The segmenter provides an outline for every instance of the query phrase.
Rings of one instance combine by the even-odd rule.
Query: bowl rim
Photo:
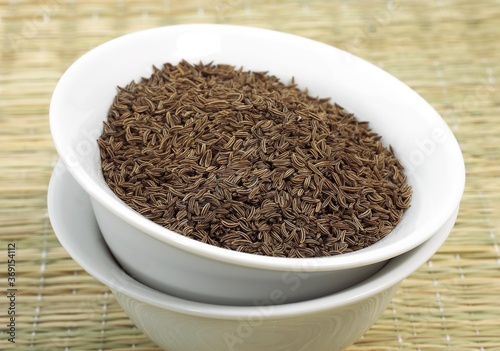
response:
[[[406,253],[392,259],[376,273],[369,278],[347,289],[322,297],[304,301],[285,304],[264,306],[239,306],[217,305],[188,300],[166,294],[151,288],[131,278],[118,264],[109,250],[101,234],[92,210],[89,197],[67,170],[60,160],[56,165],[50,180],[47,195],[47,203],[49,218],[55,234],[62,246],[68,253],[86,272],[111,289],[115,293],[123,294],[138,301],[167,310],[179,313],[203,317],[223,319],[238,319],[242,317],[250,317],[259,316],[265,319],[275,319],[312,314],[327,310],[349,306],[383,292],[397,285],[431,259],[447,239],[451,233],[459,211],[458,206],[443,226],[427,241]],[[78,211],[74,211],[63,203],[68,196],[78,198]],[[99,245],[99,250],[92,250],[91,254],[84,248],[85,244],[78,245],[71,236],[80,240],[84,240],[94,248]],[[96,259],[96,255],[106,255],[107,267],[102,265],[102,260]],[[56,215],[60,208],[71,213],[66,216]],[[72,231],[63,231],[65,220],[67,225],[76,229]],[[81,232],[89,228],[94,232],[85,235]]]
[[[395,81],[404,89],[410,90],[420,104],[424,104],[439,116],[435,110],[419,95],[398,79],[376,66],[358,57],[332,46],[297,35],[266,29],[247,26],[220,24],[182,24],[142,30],[126,34],[103,43],[84,54],[69,67],[60,79],[55,88],[51,99],[49,113],[51,134],[57,151],[73,176],[91,197],[122,220],[152,237],[160,241],[187,252],[215,260],[237,265],[269,270],[295,269],[299,267],[305,271],[322,271],[346,269],[374,263],[394,257],[415,248],[439,229],[459,204],[464,190],[465,182],[465,168],[461,151],[454,135],[442,118],[437,118],[436,123],[450,138],[450,142],[461,162],[457,166],[456,190],[450,196],[452,205],[444,213],[441,219],[435,222],[426,232],[420,232],[404,242],[389,243],[382,248],[371,250],[370,254],[360,255],[364,250],[328,257],[302,258],[285,258],[265,256],[239,252],[217,247],[189,238],[165,228],[147,219],[117,199],[99,189],[96,183],[80,164],[71,165],[67,158],[66,147],[59,141],[56,121],[57,109],[61,94],[71,82],[71,77],[84,63],[93,59],[116,45],[121,45],[134,38],[161,32],[163,35],[211,30],[219,33],[230,32],[250,33],[270,39],[290,41],[298,41],[307,45],[313,46],[319,50],[340,52],[351,57],[355,57],[361,63],[379,71],[388,79]]]

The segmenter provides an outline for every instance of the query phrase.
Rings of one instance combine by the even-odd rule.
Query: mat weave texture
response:
[[[195,0],[171,1],[107,0],[92,1],[70,0],[0,0],[0,329],[0,350],[14,349],[5,332],[7,304],[5,294],[7,278],[7,243],[17,242],[17,319],[16,350],[159,350],[124,314],[107,288],[83,271],[61,247],[50,226],[46,206],[47,185],[53,168],[58,158],[51,140],[48,121],[48,111],[51,94],[60,76],[71,63],[88,50],[114,37],[137,30],[166,25],[186,23],[224,23],[248,25],[284,31],[315,39],[354,53],[385,69],[421,94],[443,117],[452,128],[461,146],[466,161],[467,183],[457,223],[449,239],[433,258],[403,282],[401,288],[384,314],[362,338],[347,350],[354,351],[395,350],[500,350],[500,218],[500,164],[499,90],[500,68],[500,2],[483,0],[361,1]]]

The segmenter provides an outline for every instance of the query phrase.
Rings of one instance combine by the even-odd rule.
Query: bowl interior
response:
[[[200,254],[241,264],[255,264],[271,267],[288,264],[285,259],[244,254],[209,246],[171,232],[155,224],[136,213],[115,196],[106,184],[102,176],[97,140],[118,87],[152,73],[152,65],[160,66],[166,62],[176,63],[182,59],[195,63],[201,61],[231,64],[248,70],[267,71],[287,83],[294,77],[300,87],[307,88],[312,95],[327,97],[354,113],[361,120],[369,121],[372,129],[381,135],[385,145],[391,145],[406,168],[409,182],[413,189],[411,208],[407,210],[400,224],[385,239],[360,251],[317,260],[316,269],[362,265],[396,256],[415,247],[431,237],[446,221],[458,206],[463,190],[465,175],[462,155],[453,134],[435,110],[406,85],[377,67],[355,56],[327,45],[292,35],[262,29],[224,25],[180,25],[137,32],[110,41],[90,51],[73,64],[62,77],[55,89],[50,108],[50,125],[55,145],[63,161],[78,182],[93,198],[128,222],[160,240]]]

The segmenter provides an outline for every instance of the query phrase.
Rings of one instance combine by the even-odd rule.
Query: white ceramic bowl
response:
[[[428,241],[414,249],[391,260],[377,273],[357,285],[340,292],[320,298],[297,303],[261,306],[225,306],[205,304],[179,298],[156,291],[130,278],[113,258],[100,233],[87,195],[60,162],[51,179],[48,195],[48,206],[51,223],[60,242],[76,262],[101,282],[111,288],[117,300],[132,321],[159,346],[169,351],[226,351],[253,351],[257,350],[276,351],[302,350],[313,351],[330,351],[341,350],[353,343],[376,321],[387,306],[402,280],[416,270],[434,254],[446,239],[455,221],[457,211],[453,212],[444,225]]]
[[[427,240],[447,221],[458,206],[464,187],[465,173],[462,155],[453,134],[435,110],[406,85],[377,67],[355,56],[327,45],[293,35],[256,28],[209,24],[205,25],[183,25],[159,28],[133,33],[108,42],[86,53],[66,71],[55,88],[50,108],[50,125],[54,143],[61,158],[75,179],[90,196],[95,214],[106,241],[117,260],[130,275],[147,285],[170,294],[200,301],[223,304],[253,305],[267,299],[276,290],[289,292],[287,303],[325,295],[345,288],[365,279],[380,269],[387,260],[410,250]],[[407,169],[408,178],[414,193],[412,201],[401,222],[387,237],[375,244],[356,252],[331,257],[304,259],[266,257],[222,249],[190,239],[166,229],[141,216],[118,199],[107,186],[102,176],[97,140],[118,85],[123,86],[132,80],[152,74],[152,65],[160,66],[166,62],[177,63],[180,59],[231,64],[248,70],[267,71],[287,83],[293,75],[301,88],[307,87],[312,95],[330,98],[369,123],[383,138],[386,145],[391,144]],[[307,284],[296,284],[307,276]]]

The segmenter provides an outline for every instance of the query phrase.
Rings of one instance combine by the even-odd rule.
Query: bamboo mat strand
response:
[[[246,0],[165,0],[161,1],[115,0],[88,1],[78,0],[0,0],[0,213],[0,284],[2,291],[7,278],[7,243],[15,241],[18,247],[16,254],[18,288],[16,350],[159,350],[124,314],[107,288],[83,271],[62,248],[53,233],[46,210],[46,191],[51,172],[58,158],[51,140],[48,122],[48,110],[51,94],[59,78],[71,63],[88,50],[110,39],[129,32],[158,26],[186,23],[226,23],[263,27],[305,36],[349,51],[378,65],[406,83],[433,105],[452,128],[463,151],[467,170],[467,182],[458,219],[451,236],[437,254],[404,282],[384,314],[348,351],[405,350],[417,351],[438,350],[500,350],[500,219],[500,147],[499,107],[500,48],[500,1],[496,0],[387,0],[292,1]],[[5,320],[4,301],[1,301],[0,350],[13,349],[3,327]]]

